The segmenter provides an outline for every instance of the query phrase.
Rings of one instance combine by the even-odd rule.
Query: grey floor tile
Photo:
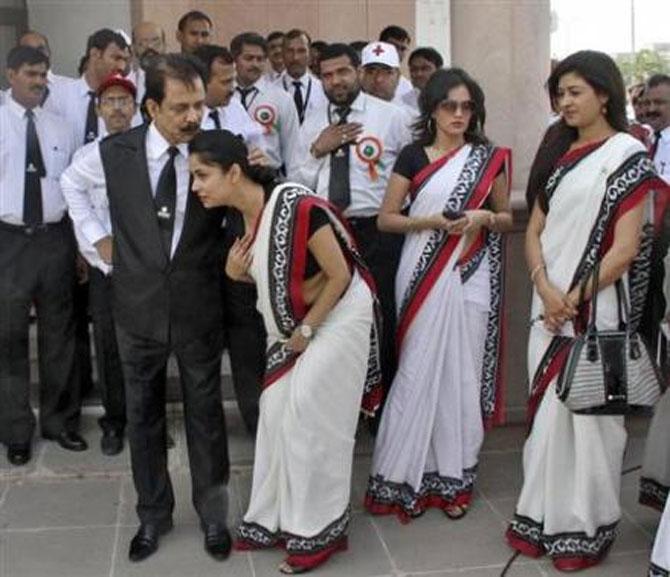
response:
[[[353,467],[351,497],[351,506],[354,511],[363,511],[363,504],[371,468],[372,457],[361,456],[355,459]]]
[[[71,479],[69,480],[29,482],[13,485],[9,488],[4,505],[0,510],[0,528],[9,529],[30,529],[50,527],[79,527],[115,525],[117,518],[117,508],[119,504],[120,480],[99,480]]]
[[[511,519],[515,511],[517,501],[517,497],[505,497],[501,498],[487,499],[488,503],[494,511],[506,525]]]
[[[430,577],[499,577],[505,565],[502,566],[477,568],[442,572],[430,573]],[[544,575],[537,563],[527,563],[517,561],[511,566],[505,577],[540,577]],[[427,577],[427,574],[416,574],[412,573],[407,575],[407,577]]]
[[[234,476],[234,483],[237,493],[238,503],[241,512],[243,516],[248,507],[251,493],[252,479],[252,471],[239,471]]]
[[[482,499],[476,499],[466,517],[457,521],[450,521],[441,511],[429,510],[426,514],[407,525],[401,525],[395,517],[374,517],[374,523],[380,528],[382,537],[398,569],[404,572],[418,572],[447,570],[505,564],[510,556],[510,550],[504,540],[504,530],[500,519]]]
[[[249,561],[246,554],[232,552],[230,558],[222,562],[212,559],[203,549],[203,534],[196,525],[177,525],[171,532],[161,538],[159,550],[149,558],[139,563],[130,563],[127,556],[129,544],[135,532],[134,528],[125,528],[120,532],[112,577],[148,577],[152,576],[173,577],[252,577]]]
[[[36,440],[32,446],[32,459],[25,465],[19,467],[10,464],[6,457],[6,449],[4,445],[0,445],[0,483],[7,481],[13,481],[22,479],[35,474],[40,458],[40,454],[46,444]]]
[[[657,529],[661,517],[661,513],[652,508],[639,504],[638,499],[639,493],[637,487],[629,489],[623,489],[621,496],[621,504],[625,513],[630,516],[631,521],[641,527],[648,535],[653,536]]]
[[[77,529],[9,532],[0,535],[0,576],[9,577],[109,577],[115,533],[115,528]]]
[[[588,577],[642,577],[646,576],[648,571],[650,558],[650,553],[645,551],[634,552],[608,555],[604,561],[598,566],[590,568],[582,573]],[[555,569],[551,563],[545,560],[541,562],[541,566],[546,575],[556,576],[566,574]]]
[[[484,443],[482,449],[482,453],[495,452],[505,452],[522,451],[526,436],[526,429],[525,425],[510,425],[508,426],[496,427],[486,432]]]
[[[523,484],[522,455],[519,451],[511,453],[492,453],[482,454],[479,464],[477,481],[475,487],[479,489],[489,498],[517,497]]]
[[[335,554],[323,567],[318,569],[318,576],[323,577],[363,577],[385,575],[391,574],[392,568],[376,530],[367,516],[363,515],[353,515],[349,533],[349,547],[347,551]],[[278,550],[260,551],[251,553],[256,577],[275,577],[279,574],[277,568],[285,557],[285,552]]]
[[[186,471],[171,471],[171,477],[175,499],[175,509],[173,515],[173,520],[176,525],[194,525],[200,522],[196,511],[192,503],[190,472]],[[120,524],[134,526],[139,523],[135,512],[136,500],[136,495],[132,479],[126,479],[123,483],[120,517]],[[229,506],[228,521],[230,527],[234,527],[239,523],[241,518],[235,484],[231,482],[228,487]]]

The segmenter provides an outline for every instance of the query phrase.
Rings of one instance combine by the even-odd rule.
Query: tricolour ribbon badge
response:
[[[379,176],[377,168],[384,169],[385,167],[381,160],[383,149],[380,140],[373,136],[366,136],[361,138],[356,145],[355,151],[360,160],[367,164],[370,178],[372,181],[376,181]]]
[[[265,128],[265,134],[270,134],[273,128],[278,131],[278,127],[276,122],[277,118],[277,114],[274,108],[268,104],[262,104],[257,107],[254,112],[254,119]]]

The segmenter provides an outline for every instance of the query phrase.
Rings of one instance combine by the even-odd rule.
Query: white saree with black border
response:
[[[670,501],[666,501],[665,509],[658,528],[653,548],[649,573],[649,577],[670,577]]]
[[[503,299],[503,237],[482,228],[475,238],[448,234],[437,229],[406,234],[397,277],[399,367],[385,406],[377,438],[365,502],[366,509],[374,514],[396,514],[401,522],[407,522],[431,507],[443,509],[455,505],[467,506],[471,499],[485,426],[502,417],[501,366]],[[510,176],[510,150],[489,145],[467,145],[428,165],[412,180],[410,216],[426,216],[447,210],[460,211],[482,208],[490,194],[494,180],[502,172]]]
[[[507,539],[510,545],[524,554],[535,557],[547,554],[558,568],[585,568],[600,561],[612,545],[621,514],[619,496],[623,457],[627,438],[623,417],[578,415],[571,412],[560,401],[555,390],[556,380],[564,365],[576,330],[582,330],[588,315],[588,304],[582,306],[576,323],[567,323],[558,336],[548,332],[540,321],[532,322],[528,348],[530,395],[528,408],[529,434],[523,452],[524,481],[514,517],[507,531]],[[610,249],[616,224],[622,215],[647,199],[649,192],[659,185],[653,166],[641,144],[628,134],[618,133],[609,139],[568,152],[558,162],[545,188],[549,208],[540,240],[547,277],[560,291],[567,293],[591,275],[594,265]],[[651,225],[646,224],[640,251],[622,280],[631,302],[631,321],[633,331],[639,321],[648,283]],[[597,317],[598,329],[614,329],[620,325],[616,287],[612,285],[599,291]],[[541,298],[534,290],[530,317],[537,320],[542,311]]]
[[[267,364],[261,399],[250,502],[238,533],[238,549],[282,547],[302,565],[308,565],[342,543],[346,536],[350,515],[350,486],[355,437],[359,411],[373,413],[380,401],[380,373],[378,348],[379,314],[372,280],[360,258],[349,233],[333,207],[299,184],[287,183],[274,189],[261,215],[252,247],[253,259],[250,271],[258,290],[257,308],[263,316],[268,336]],[[350,285],[316,332],[304,352],[295,354],[286,347],[286,342],[308,311],[301,291],[307,258],[310,210],[318,206],[326,213],[352,270]]]

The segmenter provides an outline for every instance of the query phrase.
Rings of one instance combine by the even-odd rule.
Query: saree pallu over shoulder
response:
[[[487,426],[503,423],[504,419],[503,387],[504,313],[504,276],[505,244],[503,235],[483,230],[465,254],[461,255],[458,262],[463,282],[467,281],[477,270],[484,257],[488,256],[490,270],[491,298],[482,374],[481,404],[483,417]],[[509,187],[512,178],[511,149],[488,145],[472,145],[456,183],[453,193],[449,197],[443,209],[459,212],[481,208],[490,194],[494,180],[503,170]],[[417,263],[409,283],[402,295],[398,295],[402,300],[399,308],[397,341],[399,350],[410,326],[433,287],[457,249],[461,237],[450,235],[443,231],[434,231],[426,243]],[[412,181],[410,189],[412,198],[416,199],[428,182],[462,150],[458,149],[425,167]]]
[[[303,186],[288,182],[275,190],[265,209],[260,226],[269,226],[273,233],[269,235],[268,260],[269,297],[274,325],[268,334],[276,334],[288,339],[307,313],[307,307],[302,297],[302,284],[307,260],[310,211],[317,206],[327,214],[340,245],[350,266],[356,270],[375,295],[374,281],[359,253],[352,235],[337,210],[327,201],[316,196]],[[371,416],[380,405],[382,398],[381,375],[379,347],[380,343],[381,313],[378,302],[375,297],[374,314],[375,318],[370,335],[370,353],[368,361],[368,370],[362,403],[362,411]],[[264,389],[272,385],[292,368],[299,355],[289,350],[282,339],[276,339],[267,350],[266,372],[263,385]]]

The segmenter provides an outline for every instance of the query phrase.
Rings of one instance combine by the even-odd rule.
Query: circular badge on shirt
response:
[[[266,104],[262,104],[257,107],[254,112],[254,119],[265,128],[266,133],[270,132],[275,124],[277,117],[277,113],[273,106]]]
[[[355,151],[360,160],[367,164],[370,177],[374,182],[378,177],[378,173],[377,168],[383,168],[381,161],[383,150],[382,142],[377,138],[373,136],[365,136],[360,139],[356,145]]]

